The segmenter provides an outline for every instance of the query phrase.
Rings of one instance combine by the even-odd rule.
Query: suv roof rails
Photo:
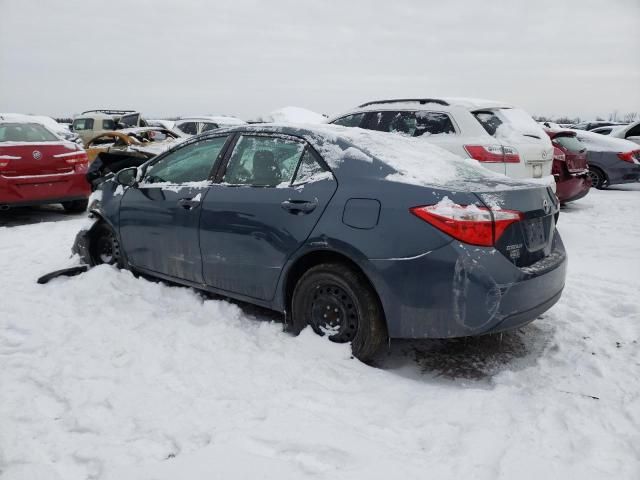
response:
[[[82,115],[89,113],[102,113],[110,115],[122,115],[130,113],[138,113],[137,111],[133,110],[126,110],[104,109],[93,109],[95,110],[90,110],[82,112],[81,116]]]
[[[380,100],[368,102],[363,104],[358,107],[361,108],[368,106],[381,104],[392,103],[397,103],[416,102],[421,104],[434,103],[445,106],[449,106],[449,103],[445,101],[440,99],[426,98],[420,99],[398,99]]]

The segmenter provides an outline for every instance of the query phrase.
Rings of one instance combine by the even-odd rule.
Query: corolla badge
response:
[[[545,213],[545,214],[549,214],[551,211],[551,206],[546,198],[543,201],[543,209]]]
[[[40,160],[42,157],[42,155],[40,151],[35,150],[35,151],[32,152],[32,155],[35,160]]]

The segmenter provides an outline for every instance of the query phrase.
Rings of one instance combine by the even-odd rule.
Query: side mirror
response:
[[[137,177],[138,175],[138,169],[135,167],[131,167],[122,170],[117,173],[115,179],[118,184],[129,187],[137,187],[138,183]]]

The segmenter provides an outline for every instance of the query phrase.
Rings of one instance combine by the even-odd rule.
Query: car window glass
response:
[[[304,149],[304,144],[299,141],[278,137],[242,135],[238,141],[230,158],[222,181],[230,184],[260,186],[275,186],[290,181]]]
[[[0,124],[0,142],[8,142],[12,141],[19,142],[30,142],[53,141],[61,140],[43,126],[38,124],[18,123],[8,123],[6,124]]]
[[[204,181],[208,179],[215,161],[222,150],[226,141],[227,137],[217,137],[190,144],[168,154],[152,165],[146,171],[143,183],[163,183],[167,182],[175,184]]]
[[[325,172],[330,175],[330,173],[319,163],[311,152],[307,149],[302,157],[293,183],[298,184],[304,183],[320,179],[324,177]]]
[[[415,113],[416,121],[416,129],[414,132],[414,136],[428,135],[451,134],[455,133],[455,129],[449,115],[441,112],[419,111]]]
[[[483,127],[488,134],[495,136],[497,130],[503,122],[497,115],[494,111],[477,111],[473,113],[474,116]]]
[[[585,146],[574,136],[564,135],[559,135],[554,138],[553,142],[563,147],[571,153],[577,153],[581,152],[585,150]]]
[[[332,122],[333,124],[338,125],[350,127],[357,127],[360,125],[365,114],[363,112],[358,114],[349,115],[340,118]]]
[[[103,119],[102,124],[102,128],[105,130],[114,130],[115,128],[115,122],[111,119]]]
[[[200,131],[204,132],[213,130],[219,128],[217,124],[210,122],[203,122],[202,125],[202,130]]]
[[[73,130],[81,131],[84,130],[91,130],[93,129],[94,121],[93,119],[86,118],[84,119],[78,119],[74,120],[73,125]]]
[[[183,132],[190,135],[195,135],[198,133],[197,130],[197,123],[195,122],[186,122],[181,124],[176,127],[177,128]]]
[[[640,136],[640,124],[637,125],[629,130],[626,134],[625,137],[626,138],[633,136]]]

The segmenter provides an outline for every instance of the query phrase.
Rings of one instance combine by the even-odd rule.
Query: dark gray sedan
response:
[[[514,181],[424,142],[384,133],[332,126],[297,128],[291,126],[249,125],[199,135],[162,154],[141,167],[126,169],[101,186],[101,200],[89,208],[97,221],[91,229],[79,233],[74,249],[90,264],[110,263],[148,275],[284,312],[287,327],[295,333],[308,325],[317,333],[337,342],[351,342],[353,354],[366,362],[388,338],[439,338],[477,335],[517,328],[535,319],[559,299],[565,283],[566,253],[555,226],[559,205],[548,187]]]

